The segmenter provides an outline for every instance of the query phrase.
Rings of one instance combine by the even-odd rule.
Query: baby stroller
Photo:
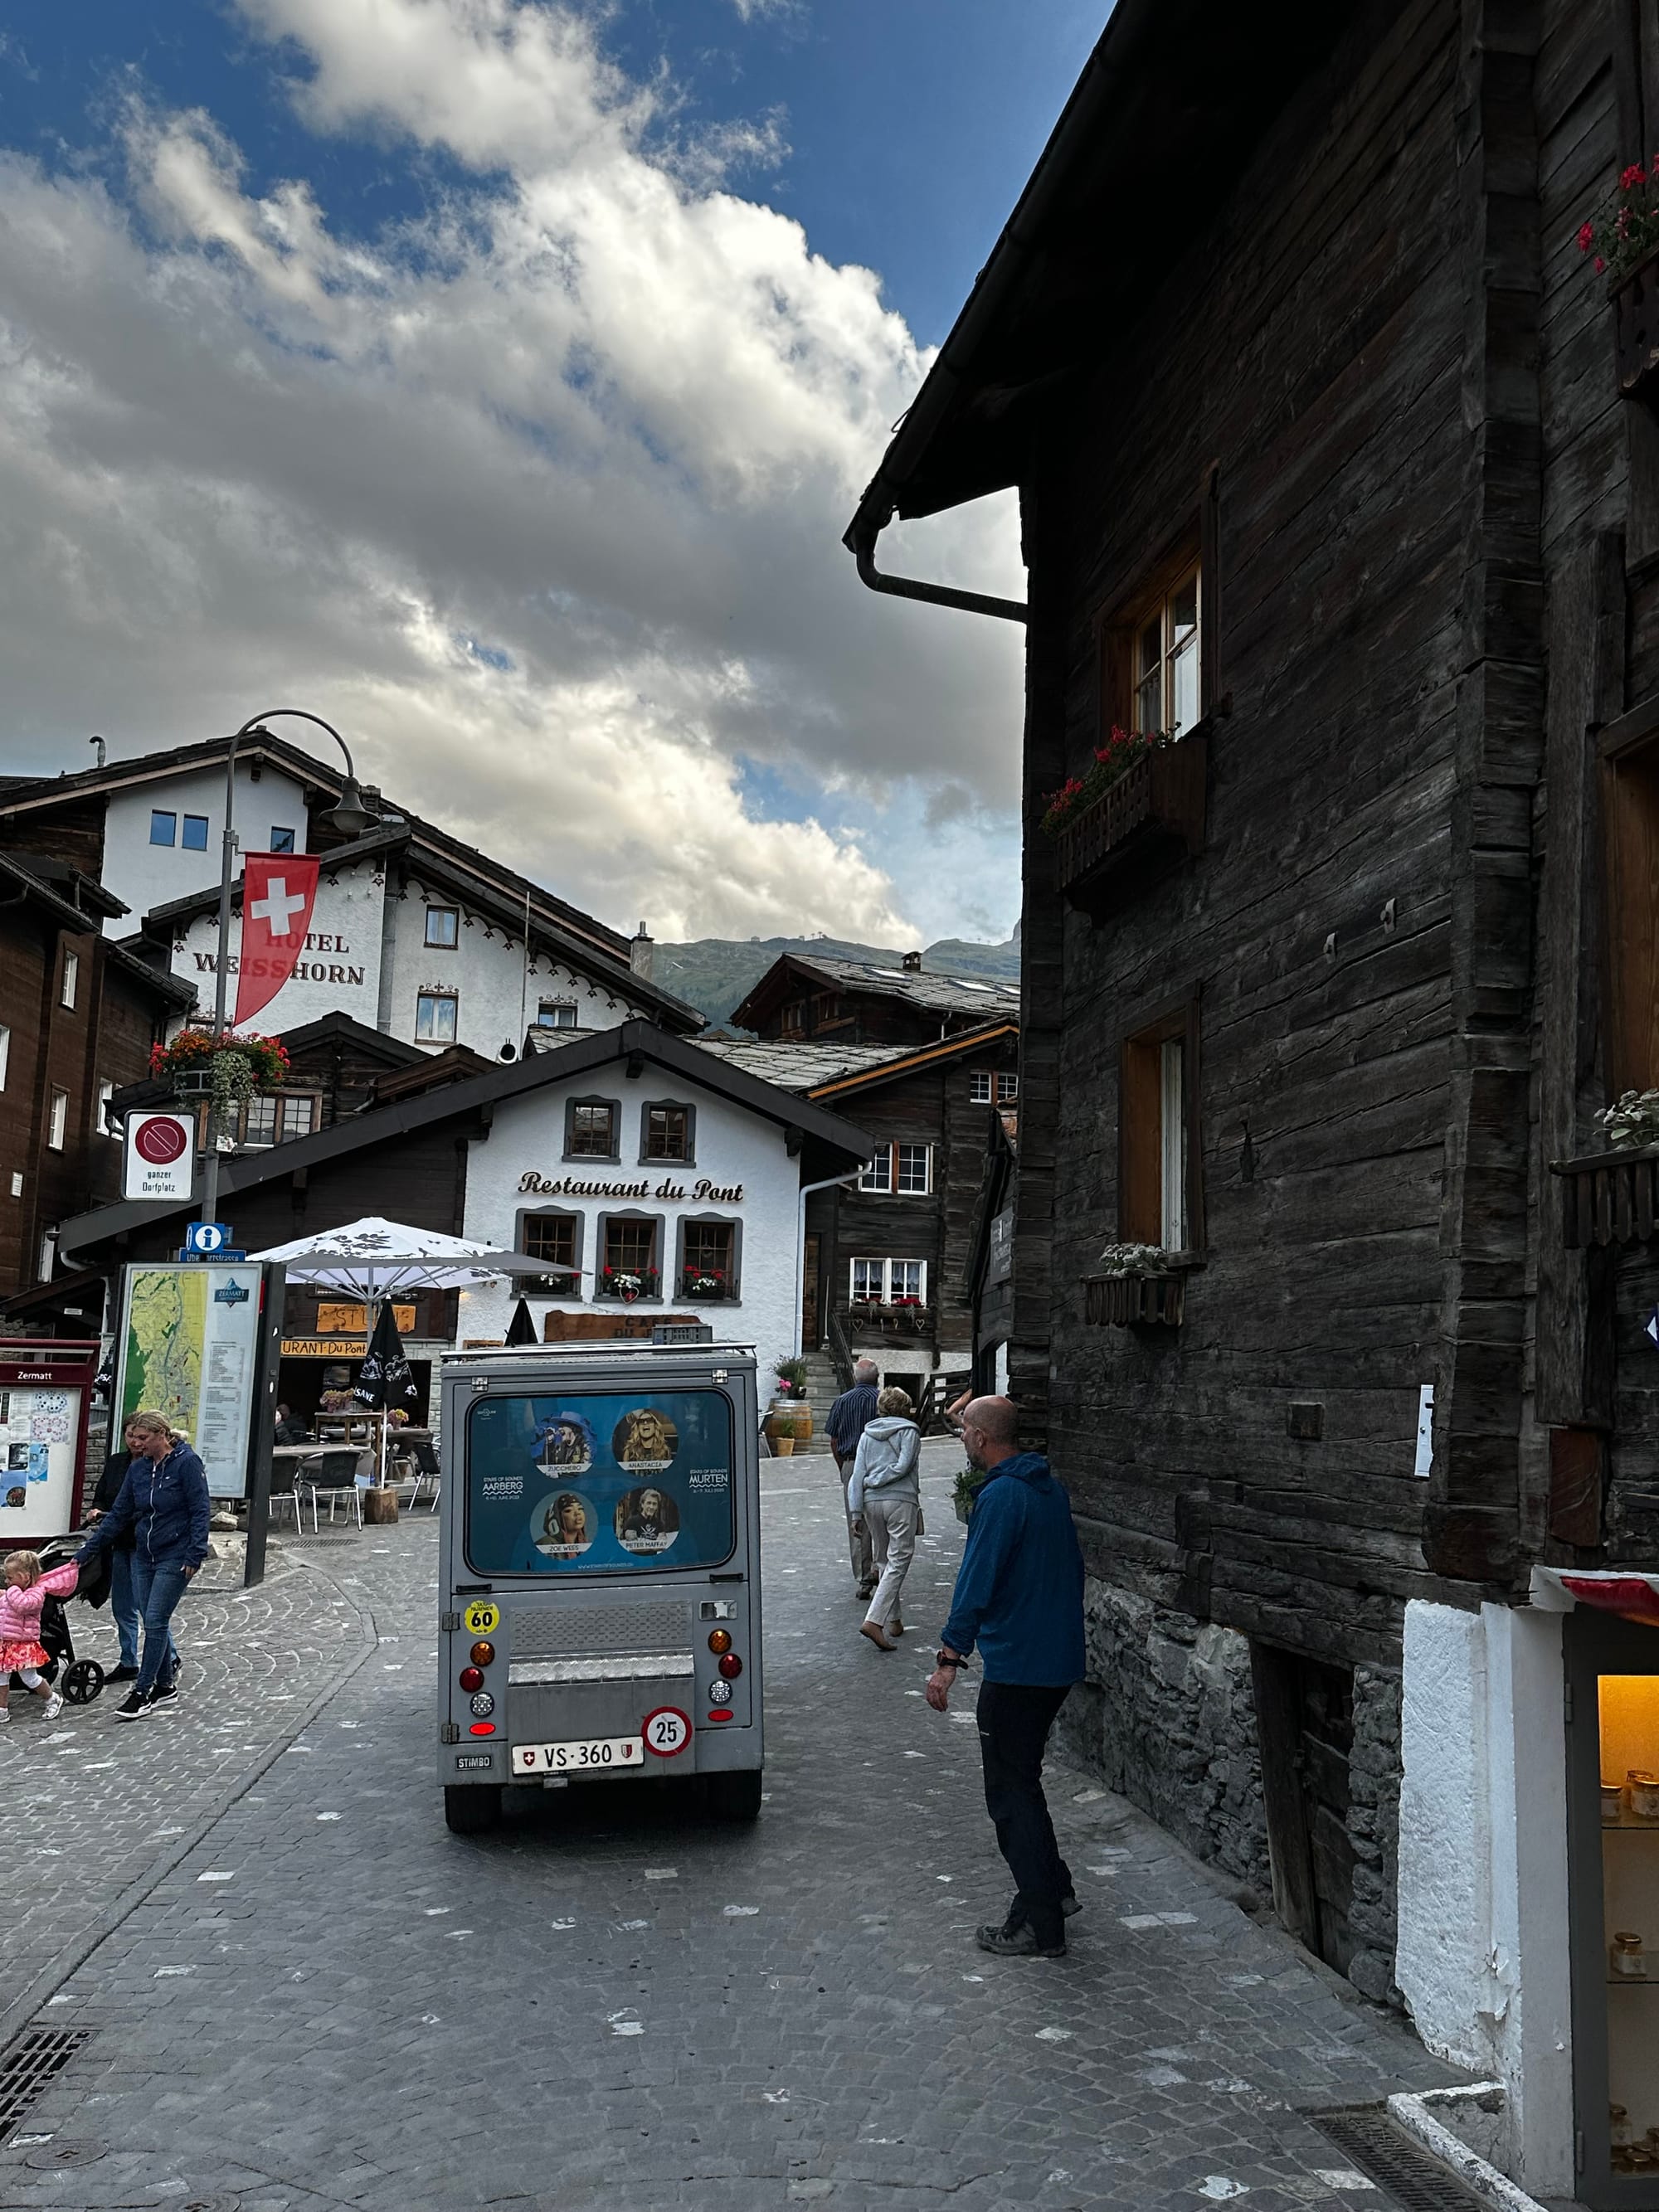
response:
[[[49,1656],[49,1664],[41,1673],[61,1692],[66,1702],[76,1705],[89,1704],[100,1694],[105,1679],[103,1668],[93,1659],[77,1659],[64,1599],[48,1595],[43,1602],[40,1642]],[[78,1540],[62,1540],[41,1547],[42,1565],[48,1570],[65,1564],[78,1550]],[[106,1581],[106,1569],[100,1574],[101,1561],[88,1571],[76,1595],[85,1597],[101,1581]],[[13,1690],[25,1686],[15,1671],[9,1679]],[[101,1601],[98,1597],[89,1597],[88,1601]]]

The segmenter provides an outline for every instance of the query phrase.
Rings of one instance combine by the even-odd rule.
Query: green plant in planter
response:
[[[1610,1106],[1593,1117],[1606,1133],[1609,1145],[1617,1150],[1659,1145],[1659,1089],[1642,1091],[1626,1091]]]
[[[805,1397],[808,1376],[805,1361],[797,1357],[780,1360],[775,1364],[775,1373],[777,1378],[780,1396],[798,1399]]]
[[[289,1071],[289,1055],[280,1041],[258,1034],[185,1028],[167,1043],[153,1046],[149,1063],[152,1078],[205,1077],[212,1112],[217,1125],[222,1127],[235,1109],[244,1107],[257,1093],[282,1086]]]

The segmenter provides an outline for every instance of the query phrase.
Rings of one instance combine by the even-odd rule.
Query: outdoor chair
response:
[[[423,1484],[430,1484],[431,1501],[429,1510],[436,1512],[441,1498],[441,1462],[433,1443],[426,1437],[410,1440],[408,1450],[415,1467],[414,1483],[409,1503],[411,1510],[418,1504]]]
[[[362,1524],[362,1496],[356,1480],[361,1453],[356,1447],[325,1449],[301,1462],[301,1480],[312,1505],[314,1534],[319,1529],[319,1501],[327,1499],[331,1525],[337,1503],[347,1499],[360,1528]]]
[[[311,1462],[286,1458],[272,1461],[269,1489],[268,1519],[274,1522],[280,1508],[287,1507],[294,1512],[296,1537],[301,1533],[301,1522],[299,1484],[301,1468]]]

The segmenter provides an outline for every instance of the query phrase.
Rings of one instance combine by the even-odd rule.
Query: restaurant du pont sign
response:
[[[626,1200],[684,1201],[734,1205],[744,1202],[744,1185],[722,1186],[702,1177],[688,1187],[667,1176],[653,1188],[647,1179],[635,1182],[586,1182],[570,1176],[550,1178],[534,1171],[526,1171],[517,1187],[520,1194],[547,1197],[591,1198]]]

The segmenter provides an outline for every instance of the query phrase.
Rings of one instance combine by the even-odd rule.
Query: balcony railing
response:
[[[1552,1172],[1564,1180],[1564,1239],[1568,1249],[1647,1243],[1654,1238],[1659,1217],[1659,1146],[1618,1150],[1552,1164]]]
[[[1068,902],[1091,915],[1104,908],[1126,884],[1183,850],[1193,854],[1202,849],[1205,837],[1208,753],[1207,727],[1200,722],[1182,739],[1144,751],[1101,796],[1060,831],[1056,842],[1057,882]]]

